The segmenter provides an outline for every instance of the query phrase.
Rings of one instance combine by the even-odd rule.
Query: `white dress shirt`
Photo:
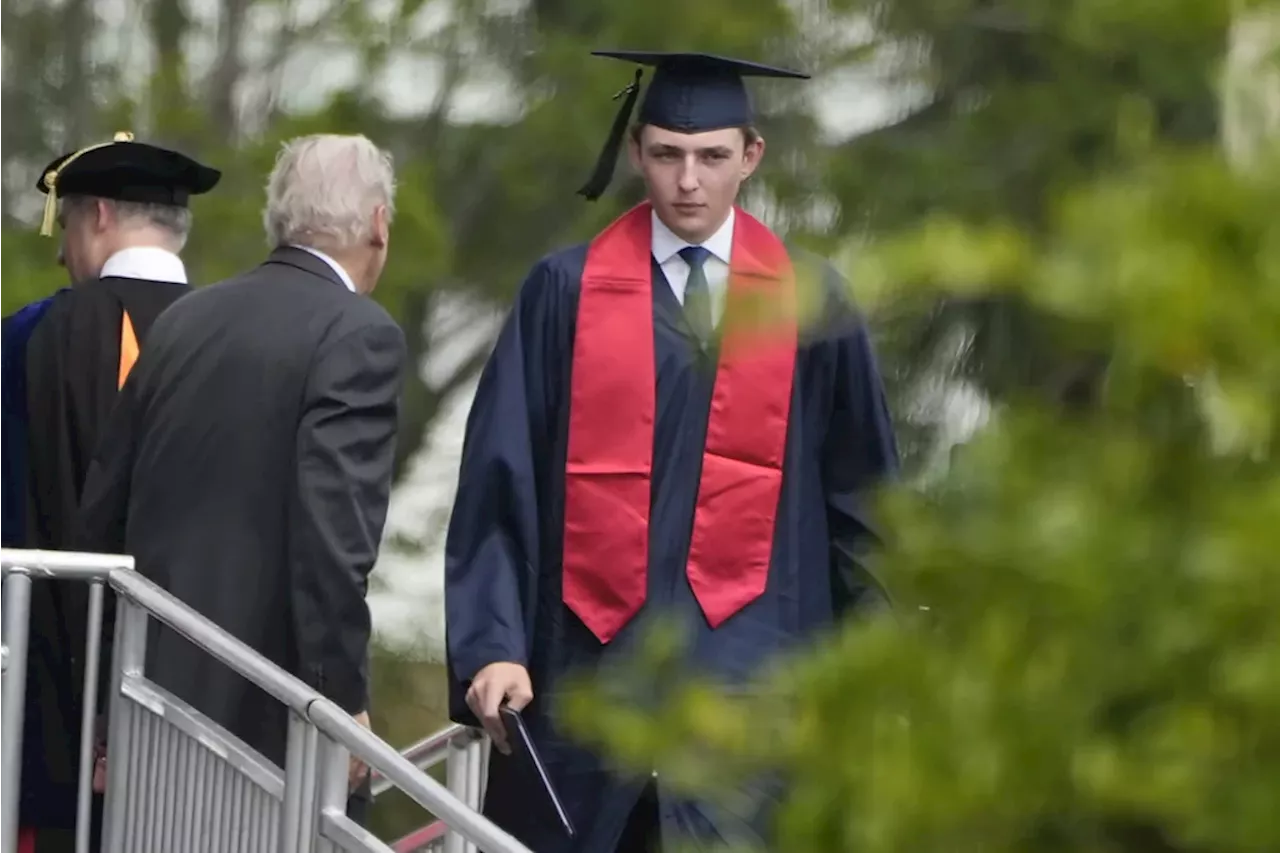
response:
[[[723,312],[729,274],[735,215],[732,207],[728,217],[719,229],[701,245],[710,252],[703,266],[709,292],[713,324],[718,324]],[[683,249],[692,245],[675,234],[660,220],[655,211],[652,215],[652,252],[677,299],[684,305],[685,291],[690,269],[679,253]]]
[[[339,277],[343,283],[351,292],[356,293],[358,292],[354,283],[347,271],[334,259],[321,251],[307,246],[298,245],[294,247],[305,251],[315,256],[325,262]]]
[[[184,284],[188,282],[183,261],[175,254],[159,247],[142,246],[124,248],[110,256],[103,266],[99,274],[99,278],[118,277]]]

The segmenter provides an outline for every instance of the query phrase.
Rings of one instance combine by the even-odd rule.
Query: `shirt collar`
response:
[[[119,250],[107,259],[99,273],[100,278],[113,277],[137,279],[183,284],[188,283],[184,262],[177,255],[160,247],[148,246],[134,246]]]
[[[342,282],[350,291],[354,293],[358,292],[353,281],[348,273],[336,260],[319,250],[311,247],[300,245],[295,247],[313,255],[325,262],[339,277]]]
[[[652,224],[652,254],[660,265],[664,264],[684,248],[693,245],[678,236],[665,225],[654,210],[651,214]],[[726,264],[730,263],[736,208],[731,208],[727,218],[717,231],[702,244],[711,254]]]

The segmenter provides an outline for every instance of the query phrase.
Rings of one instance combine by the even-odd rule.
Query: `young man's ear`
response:
[[[750,177],[758,167],[764,155],[765,149],[765,139],[758,134],[753,134],[747,139],[744,151],[742,174],[743,181]]]

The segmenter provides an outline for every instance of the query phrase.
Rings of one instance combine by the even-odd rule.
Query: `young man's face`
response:
[[[748,144],[742,129],[734,128],[687,134],[647,125],[642,129],[638,142],[633,139],[629,149],[632,162],[644,177],[650,199],[663,223],[683,239],[693,244],[701,244],[722,225],[737,198],[742,182],[754,172],[763,156],[764,142],[760,137]]]

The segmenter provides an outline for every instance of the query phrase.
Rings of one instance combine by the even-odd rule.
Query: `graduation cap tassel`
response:
[[[627,128],[639,94],[639,84],[643,73],[643,69],[636,69],[634,81],[614,96],[615,101],[618,97],[626,96],[615,118],[607,140],[590,178],[577,192],[590,201],[595,201],[601,196],[611,181]]]
[[[56,189],[57,171],[51,170],[44,175],[44,182],[48,190],[46,195],[40,232],[41,236],[52,236],[57,215],[57,198]]]

